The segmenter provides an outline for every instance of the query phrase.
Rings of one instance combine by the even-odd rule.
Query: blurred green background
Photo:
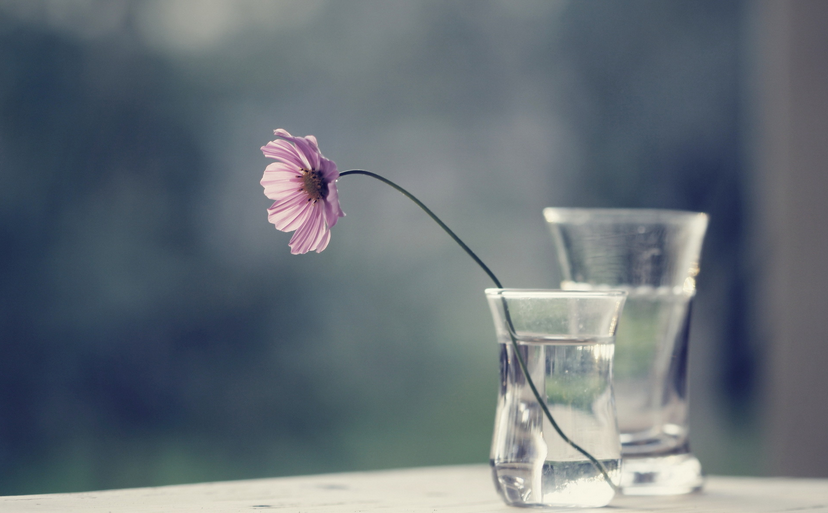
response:
[[[757,353],[746,329],[745,295],[749,293],[745,235],[747,168],[744,161],[747,4],[739,1],[458,1],[2,0],[0,4],[0,494],[25,494],[354,470],[487,461],[496,394],[497,348],[483,289],[491,285],[484,273],[414,205],[378,182],[355,175],[338,183],[345,218],[335,227],[329,248],[321,254],[290,256],[288,236],[268,225],[260,178],[267,161],[259,150],[277,128],[318,137],[322,151],[342,169],[363,168],[385,175],[416,194],[468,243],[508,287],[555,287],[554,256],[541,211],[546,206],[643,207],[701,210],[711,213],[691,339],[693,448],[709,473],[756,473],[755,374]]]

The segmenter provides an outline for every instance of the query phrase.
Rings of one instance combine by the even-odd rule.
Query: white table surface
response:
[[[92,492],[0,497],[0,512],[122,513],[141,512],[227,512],[288,511],[297,513],[370,512],[476,513],[487,512],[514,513],[522,510],[504,505],[494,490],[488,465],[470,465],[291,477]],[[607,508],[584,510],[608,513],[645,512],[765,513],[782,512],[828,513],[828,479],[754,478],[720,477],[708,477],[703,493],[672,497],[616,497]]]

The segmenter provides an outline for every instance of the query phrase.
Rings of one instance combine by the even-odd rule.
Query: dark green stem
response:
[[[372,177],[390,186],[400,192],[415,203],[441,227],[455,242],[459,244],[464,251],[475,261],[492,280],[495,284],[497,288],[503,288],[501,284],[494,274],[470,248],[444,223],[425,205],[418,199],[406,190],[393,182],[377,174],[368,171],[360,170],[350,170],[340,174],[340,177],[352,174],[360,174]]]
[[[513,349],[521,370],[534,396],[545,415],[557,433],[564,441],[582,454],[601,472],[607,483],[611,486],[613,490],[618,491],[618,487],[612,482],[604,465],[585,450],[565,435],[553,417],[547,406],[546,401],[542,399],[530,375],[525,362],[520,352],[506,300],[502,298],[506,320],[509,328],[509,333]],[[340,177],[355,174],[365,175],[376,179],[392,187],[410,199],[437,223],[483,270],[495,284],[497,288],[503,288],[500,282],[494,274],[472,250],[440,219],[422,202],[402,187],[378,174],[363,170],[351,170],[340,173]]]

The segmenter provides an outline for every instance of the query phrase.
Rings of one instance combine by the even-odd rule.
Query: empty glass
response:
[[[552,232],[562,277],[561,288],[572,290],[624,289],[629,293],[617,334],[613,377],[622,447],[623,467],[621,486],[623,493],[662,495],[688,493],[702,487],[701,465],[690,452],[688,433],[687,358],[690,315],[701,248],[708,221],[707,214],[681,211],[649,210],[546,208],[543,213]]]

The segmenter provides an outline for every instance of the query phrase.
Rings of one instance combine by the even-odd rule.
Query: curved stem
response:
[[[525,362],[519,350],[516,334],[514,330],[507,303],[505,298],[501,298],[507,323],[509,328],[509,334],[514,352],[520,368],[534,396],[545,415],[561,439],[585,456],[601,473],[606,481],[614,491],[618,492],[618,487],[610,478],[604,465],[585,450],[565,435],[553,417],[547,406],[546,401],[542,399],[529,373]],[[357,174],[368,176],[376,179],[390,186],[410,199],[437,223],[483,270],[495,284],[497,288],[503,288],[500,282],[494,274],[470,248],[439,218],[422,202],[402,187],[378,174],[363,170],[351,170],[340,173],[340,177]]]
[[[340,173],[340,177],[352,174],[360,174],[372,177],[390,186],[398,191],[414,202],[418,206],[428,215],[475,261],[492,280],[498,288],[503,288],[501,284],[494,274],[470,248],[422,202],[402,187],[387,179],[377,174],[363,170],[351,170]]]

